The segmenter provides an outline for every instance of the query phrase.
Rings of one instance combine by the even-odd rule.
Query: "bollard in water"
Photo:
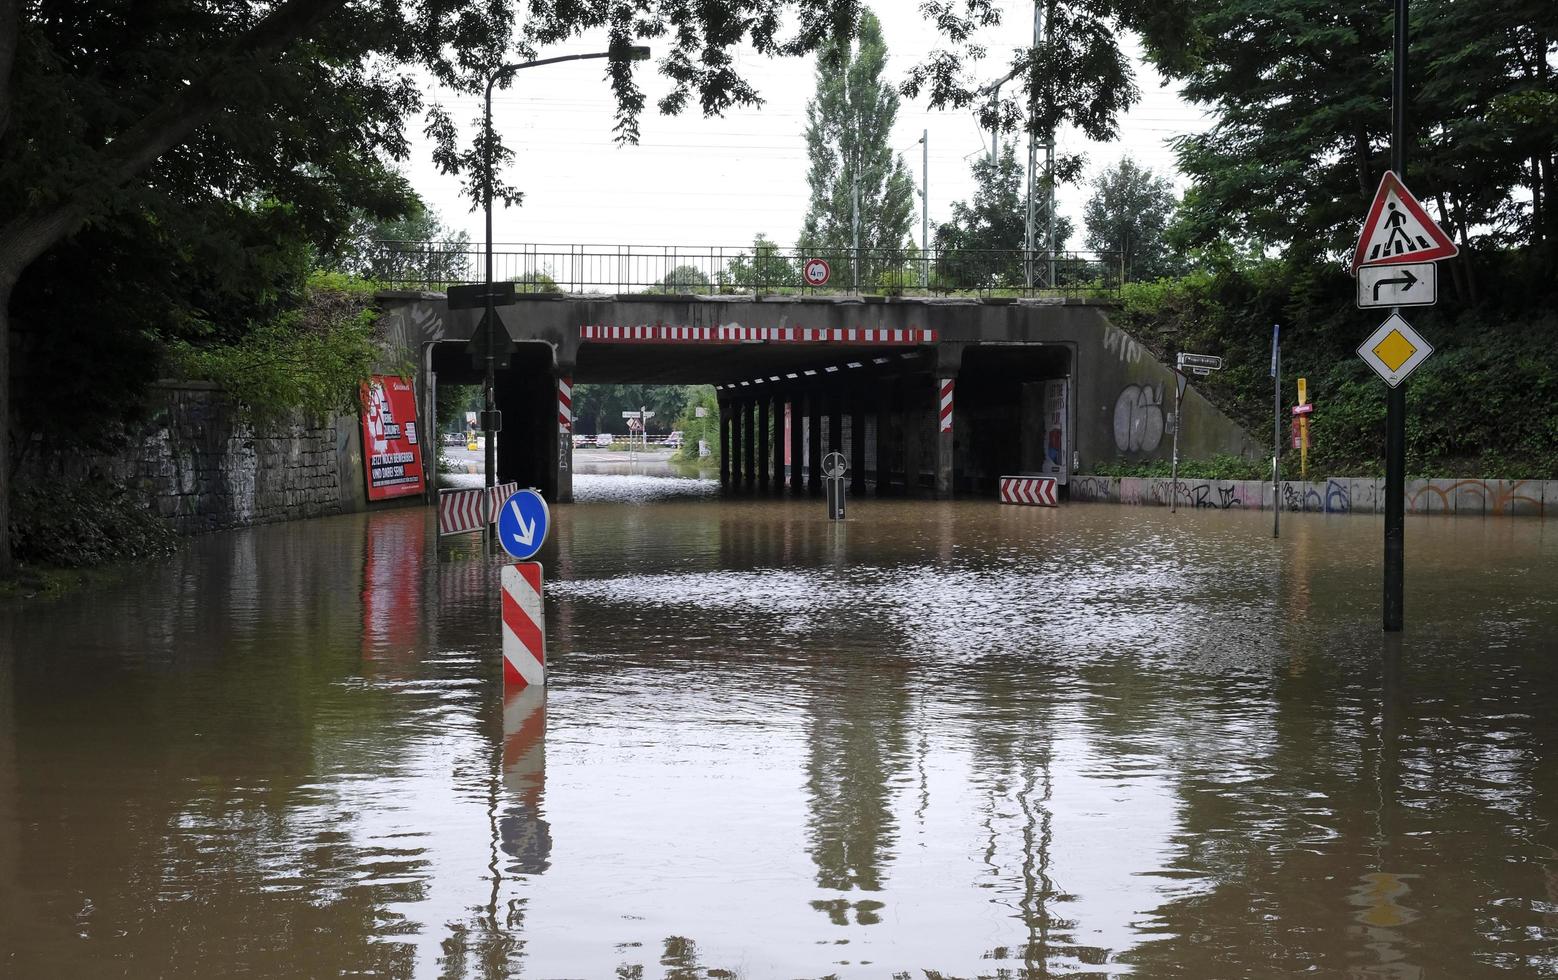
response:
[[[822,473],[824,477],[829,520],[837,521],[845,519],[845,483],[844,478],[848,469],[847,462],[841,453],[833,452],[826,455],[822,462]]]
[[[501,572],[502,599],[501,604],[503,673],[505,689],[545,685],[545,625],[542,595],[542,565],[532,562],[504,565]]]

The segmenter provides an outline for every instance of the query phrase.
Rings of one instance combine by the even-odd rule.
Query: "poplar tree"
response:
[[[890,138],[900,102],[895,89],[882,80],[888,54],[877,17],[867,9],[862,12],[856,46],[846,38],[837,38],[819,55],[816,73],[816,94],[807,107],[806,139],[810,164],[807,176],[811,200],[798,242],[803,250],[821,252],[846,250],[854,244],[855,188],[858,175],[859,247],[899,250],[907,246],[913,221],[914,187],[906,162],[891,149]]]

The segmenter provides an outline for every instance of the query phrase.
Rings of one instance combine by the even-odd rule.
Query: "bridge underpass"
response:
[[[558,383],[713,384],[721,407],[721,480],[732,492],[821,494],[821,473],[811,462],[834,450],[848,458],[854,494],[993,497],[1000,475],[1053,475],[1064,483],[1071,472],[1103,461],[1167,459],[1174,373],[1109,321],[1106,303],[1049,301],[768,299],[630,295],[610,297],[539,294],[499,311],[516,348],[497,378],[496,398],[505,420],[498,444],[498,478],[538,487],[554,502],[572,498],[572,439],[559,422]],[[438,385],[480,383],[481,375],[466,350],[479,313],[448,310],[440,293],[381,293],[389,336],[420,352],[417,383],[423,418],[431,418]],[[1261,452],[1256,443],[1190,387],[1183,408],[1182,456]]]

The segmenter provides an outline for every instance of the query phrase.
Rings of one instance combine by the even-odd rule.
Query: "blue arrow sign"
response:
[[[498,535],[503,548],[517,560],[527,560],[539,551],[546,537],[550,521],[549,508],[543,497],[535,490],[525,489],[515,493],[503,504],[498,516]]]

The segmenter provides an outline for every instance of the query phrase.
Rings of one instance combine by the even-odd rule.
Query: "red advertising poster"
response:
[[[418,441],[414,391],[410,382],[398,377],[372,376],[363,391],[362,435],[368,499],[374,501],[421,494],[424,488],[424,473]]]

